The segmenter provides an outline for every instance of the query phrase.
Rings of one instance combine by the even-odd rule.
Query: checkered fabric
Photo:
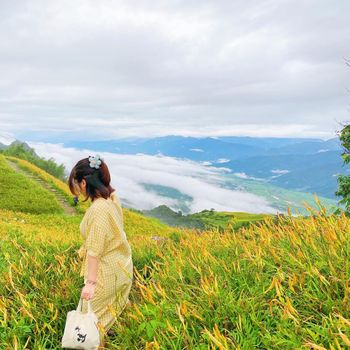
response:
[[[100,321],[102,326],[101,334],[102,338],[129,301],[129,295],[133,279],[133,266],[131,249],[127,239],[126,234],[123,228],[123,215],[121,203],[114,191],[108,199],[100,197],[94,200],[91,205],[86,211],[84,216],[80,224],[80,229],[84,242],[78,252],[79,256],[82,261],[80,276],[84,277],[84,283],[86,282],[88,274],[88,262],[87,255],[96,256],[98,260],[97,282],[94,296],[90,301],[93,309]],[[82,312],[87,312],[87,302],[83,298]]]

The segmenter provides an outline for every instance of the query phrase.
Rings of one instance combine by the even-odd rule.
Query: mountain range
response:
[[[342,149],[339,138],[332,138],[327,140],[307,138],[242,137],[238,136],[208,137],[201,138],[170,135],[161,137],[149,138],[132,138],[115,140],[95,141],[73,141],[65,142],[63,146],[126,154],[135,154],[162,155],[199,162],[205,165],[226,168],[238,177],[265,182],[286,189],[317,194],[332,199],[340,199],[333,194],[337,189],[337,175],[342,174],[350,174],[350,165],[344,165],[341,155]]]

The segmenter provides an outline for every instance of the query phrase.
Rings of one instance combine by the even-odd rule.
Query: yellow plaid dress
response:
[[[82,260],[80,275],[84,277],[84,283],[86,282],[88,274],[88,263],[87,254],[98,257],[98,261],[97,282],[94,295],[90,300],[94,312],[97,316],[100,322],[101,327],[100,332],[102,339],[107,331],[113,325],[115,318],[119,316],[129,301],[129,295],[133,279],[133,266],[131,250],[123,226],[123,215],[121,203],[114,191],[108,199],[100,197],[94,200],[87,210],[80,224],[80,229],[84,242],[78,252],[79,256]],[[87,312],[87,302],[84,298],[82,301],[82,312]]]

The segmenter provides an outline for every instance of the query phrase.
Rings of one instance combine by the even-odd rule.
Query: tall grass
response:
[[[13,170],[8,164],[4,156],[0,154],[0,208],[32,213],[63,213],[63,210],[54,195],[35,182],[20,174]]]
[[[133,251],[134,269],[134,282],[131,294],[132,306],[117,319],[114,328],[118,334],[106,344],[111,349],[342,349],[350,344],[349,272],[350,232],[349,220],[345,215],[329,216],[323,208],[316,212],[305,203],[312,215],[306,218],[287,216],[277,222],[267,217],[262,223],[235,231],[227,230],[222,233],[171,228],[125,210],[125,227]],[[76,254],[81,242],[78,231],[79,217],[71,218],[22,214],[18,216],[9,211],[0,211],[0,237],[3,243],[0,258],[2,269],[0,280],[0,349],[55,349],[59,347],[67,312],[77,306],[83,282],[78,275],[80,264]]]
[[[24,170],[38,176],[40,178],[45,181],[62,194],[71,205],[73,205],[73,196],[69,189],[68,184],[59,179],[43,170],[37,166],[26,160],[10,156],[6,156],[6,158],[17,163],[18,166]],[[84,213],[90,205],[91,201],[89,200],[85,202],[79,202],[76,208],[78,213]],[[81,195],[79,199],[81,201]]]
[[[207,348],[268,349],[340,349],[350,344],[349,274],[350,230],[349,220],[344,214],[339,217],[328,216],[322,211],[316,213],[309,208],[315,216],[300,220],[289,215],[286,220],[276,223],[268,218],[260,227],[243,229],[234,234],[228,231],[220,235],[210,232],[195,237],[191,233],[181,238],[177,244],[170,240],[155,249],[153,257],[142,271],[136,271],[136,290],[133,295],[134,307],[121,318],[117,328],[119,345],[131,348],[142,348],[146,346],[164,349],[203,349]],[[139,255],[143,247],[134,247]]]

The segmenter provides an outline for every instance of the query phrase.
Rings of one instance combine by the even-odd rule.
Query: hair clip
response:
[[[100,166],[103,160],[104,159],[100,157],[99,154],[96,154],[96,156],[89,156],[89,163],[90,167],[98,169]]]

